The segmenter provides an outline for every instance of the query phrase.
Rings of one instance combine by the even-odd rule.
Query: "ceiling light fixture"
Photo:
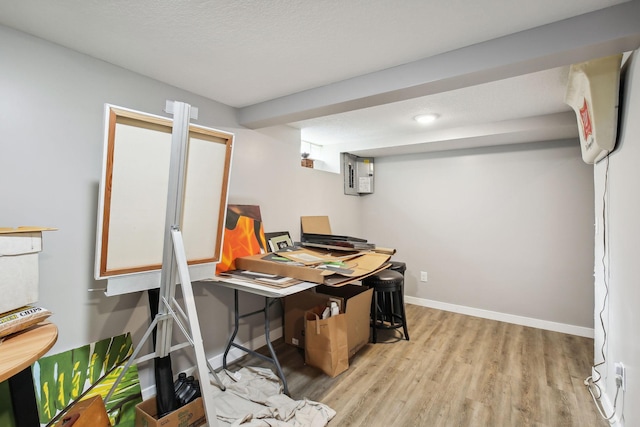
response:
[[[414,120],[422,124],[427,124],[431,123],[436,120],[439,116],[436,114],[421,114],[423,115],[418,115],[414,117]]]

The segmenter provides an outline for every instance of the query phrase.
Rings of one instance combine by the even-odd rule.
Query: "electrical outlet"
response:
[[[423,282],[427,282],[428,280],[428,275],[426,271],[421,271],[420,274],[420,281]]]
[[[626,382],[625,367],[622,362],[615,362],[614,367],[615,365],[615,371],[616,379],[620,379],[622,391],[626,391]]]

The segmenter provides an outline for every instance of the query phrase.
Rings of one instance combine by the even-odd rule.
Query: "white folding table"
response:
[[[227,357],[231,347],[237,348],[247,353],[274,364],[278,375],[282,381],[285,394],[289,395],[287,382],[270,339],[270,325],[269,308],[279,299],[318,286],[318,284],[309,282],[302,282],[288,287],[278,288],[262,285],[254,282],[218,276],[205,282],[214,282],[219,285],[234,290],[234,327],[227,343],[223,358],[223,368],[227,369]],[[233,341],[238,333],[240,319],[263,313],[264,317],[266,343],[269,350],[270,356],[266,356]],[[264,308],[254,311],[248,313],[240,314],[239,307],[239,291],[264,297]]]

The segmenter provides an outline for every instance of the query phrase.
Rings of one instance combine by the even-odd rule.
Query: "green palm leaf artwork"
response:
[[[43,427],[53,425],[76,401],[99,395],[105,400],[133,352],[131,334],[128,333],[106,339],[58,354],[41,358],[32,367],[40,422]],[[142,398],[137,369],[136,365],[131,365],[117,386],[109,400],[105,402],[107,413],[113,426],[126,427],[133,427],[135,420],[135,405],[141,402]]]

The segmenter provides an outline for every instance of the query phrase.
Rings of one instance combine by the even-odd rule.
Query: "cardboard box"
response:
[[[342,307],[345,307],[348,328],[347,332],[349,352],[350,358],[368,342],[370,337],[370,323],[371,303],[373,290],[364,286],[351,284],[340,287],[334,287],[321,285],[316,288],[317,293],[326,295],[333,298],[337,297],[343,301]]]
[[[312,265],[302,266],[293,265],[282,262],[272,261],[265,259],[265,255],[261,254],[237,258],[236,261],[236,268],[250,271],[273,274],[281,276],[290,277],[309,282],[334,286],[342,286],[360,280],[385,268],[390,257],[388,254],[384,254],[372,252],[362,252],[348,260],[350,267],[353,272],[348,274],[337,273],[329,269],[319,269]],[[320,253],[328,260],[332,259],[329,251],[312,251],[308,249],[304,249],[299,252]],[[340,256],[335,256],[334,259],[338,260]]]
[[[100,395],[96,395],[76,402],[70,408],[55,425],[55,427],[62,427],[68,424],[77,427],[111,427],[111,423],[107,414],[104,402]]]
[[[303,349],[305,344],[304,337],[304,315],[305,311],[309,310],[319,305],[324,305],[330,298],[326,295],[316,293],[314,289],[299,292],[283,298],[284,310],[284,338],[286,343],[294,345]]]
[[[136,410],[135,427],[194,427],[204,425],[206,420],[202,398],[198,398],[157,420],[157,409],[156,400],[155,396],[136,405]]]
[[[7,312],[29,304],[35,303],[38,299],[39,272],[38,265],[38,254],[42,249],[42,231],[55,229],[38,227],[20,227],[18,228],[0,228],[0,296],[0,313]]]
[[[301,216],[301,233],[322,234],[332,234],[329,217],[327,216]]]
[[[349,357],[351,357],[366,344],[369,342],[370,332],[370,309],[373,290],[359,285],[348,284],[340,287],[336,287],[321,285],[313,289],[288,296],[284,298],[284,328],[285,342],[304,349],[304,312],[335,298],[339,298],[341,307],[345,307],[344,312],[347,316]]]

